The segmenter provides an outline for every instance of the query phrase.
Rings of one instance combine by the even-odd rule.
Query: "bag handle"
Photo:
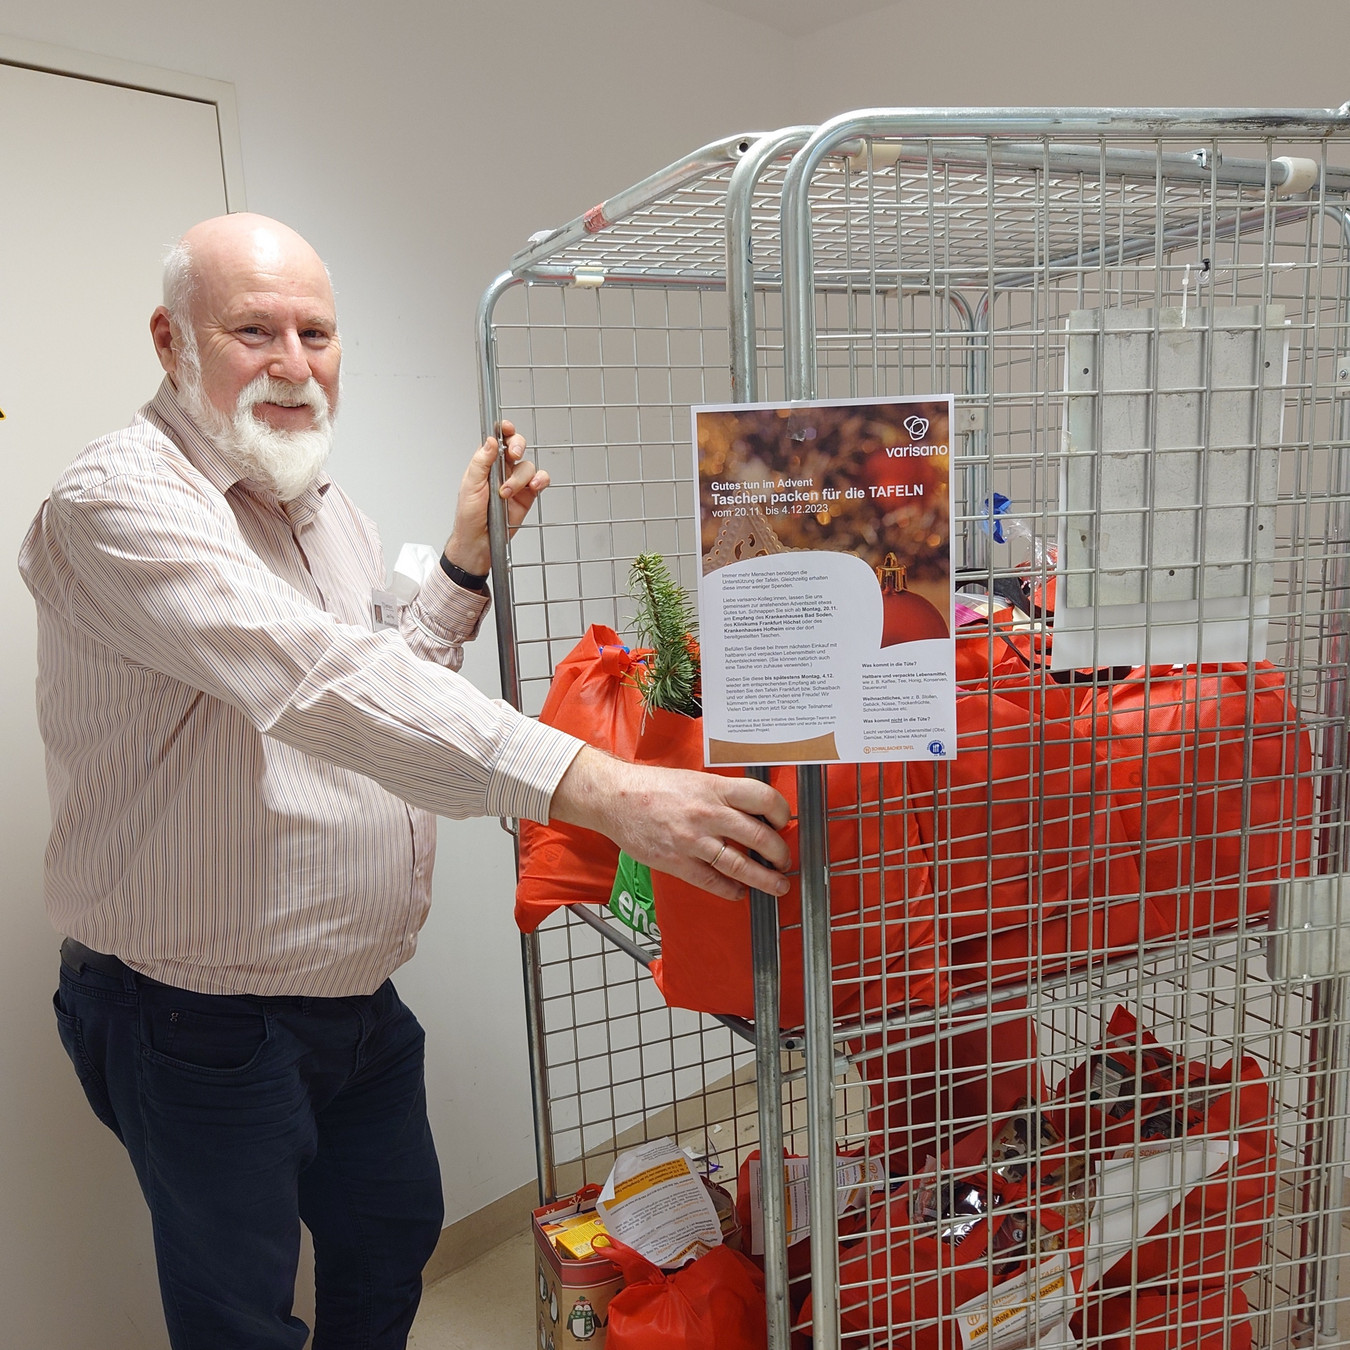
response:
[[[641,663],[649,653],[643,649],[631,649],[622,643],[607,643],[599,646],[598,650],[600,667],[603,673],[612,676],[627,676],[634,665]]]

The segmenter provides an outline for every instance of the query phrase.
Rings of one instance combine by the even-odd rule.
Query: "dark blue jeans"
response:
[[[302,1218],[314,1237],[316,1290],[315,1350],[401,1350],[421,1296],[421,1272],[440,1234],[443,1208],[439,1171],[426,1114],[423,1031],[388,981],[372,996],[328,999],[214,996],[190,992],[145,979],[128,970],[73,969],[63,962],[55,1009],[62,1040],[95,1113],[126,1145],[151,1213],[164,1309],[173,1350],[300,1350],[308,1328],[291,1313]]]

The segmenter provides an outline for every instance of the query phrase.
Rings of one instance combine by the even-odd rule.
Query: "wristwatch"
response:
[[[482,594],[488,594],[488,575],[470,573],[449,560],[443,553],[439,561],[442,569],[452,582],[464,589]]]

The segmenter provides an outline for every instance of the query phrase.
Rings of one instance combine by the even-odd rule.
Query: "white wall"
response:
[[[446,535],[460,467],[479,437],[473,323],[478,296],[530,233],[565,221],[707,140],[787,120],[788,88],[773,77],[790,62],[788,39],[690,0],[676,9],[657,0],[504,0],[476,5],[238,0],[229,6],[141,0],[110,6],[91,0],[0,0],[0,33],[229,81],[236,85],[249,207],[289,221],[316,244],[336,276],[345,350],[345,395],[333,472],[377,520],[389,549],[408,539],[440,544]],[[494,822],[446,823],[442,830],[435,906],[418,955],[398,983],[429,1029],[432,1118],[443,1157],[449,1221],[470,1213],[533,1178],[534,1166],[517,937],[511,919],[510,844]],[[68,1076],[46,1006],[0,1032],[0,1060],[9,1066],[0,1121],[0,1165],[30,1173],[29,1212],[0,1214],[0,1249],[42,1233],[55,1252],[88,1208],[65,1178],[72,1148],[105,1157],[128,1220],[99,1238],[148,1255],[146,1229],[115,1147],[86,1112],[53,1134],[25,1094]],[[50,1288],[8,1288],[0,1259],[0,1307],[23,1306],[26,1324],[42,1325],[41,1305],[66,1307],[92,1286],[88,1332],[78,1342],[141,1350],[163,1334],[141,1322],[154,1278],[142,1279],[130,1314],[84,1268],[78,1243]],[[32,945],[31,962],[55,964],[55,939],[39,920],[34,868],[9,864],[0,902],[7,940]],[[495,692],[498,669],[489,633],[470,658],[469,673]],[[126,389],[127,416],[153,388]],[[96,359],[97,343],[81,335],[81,354]],[[12,561],[19,538],[2,543]]]
[[[851,109],[900,106],[1088,106],[1339,107],[1350,98],[1350,4],[1336,0],[1129,0],[913,0],[819,30],[795,43],[797,117],[814,122]]]

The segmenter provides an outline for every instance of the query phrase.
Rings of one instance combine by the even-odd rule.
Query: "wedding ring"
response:
[[[721,858],[727,847],[726,841],[723,841],[722,845],[718,852],[709,864],[715,871]]]

